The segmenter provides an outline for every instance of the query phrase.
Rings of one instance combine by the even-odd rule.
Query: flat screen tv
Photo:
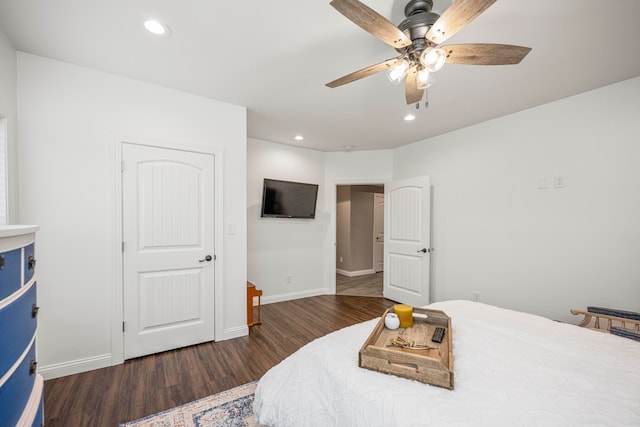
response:
[[[314,184],[284,181],[264,178],[262,203],[261,217],[286,218],[297,218],[314,219],[315,215],[318,187],[318,185]]]

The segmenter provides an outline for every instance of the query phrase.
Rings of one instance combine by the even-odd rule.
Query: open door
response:
[[[430,257],[431,250],[430,243],[430,181],[428,175],[389,183],[385,185],[385,239],[384,250],[385,256],[384,267],[384,286],[383,293],[386,298],[413,306],[423,306],[429,304]]]

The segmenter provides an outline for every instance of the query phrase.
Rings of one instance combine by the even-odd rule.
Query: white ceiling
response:
[[[331,90],[323,84],[348,73],[396,56],[396,51],[353,24],[329,5],[329,0],[216,1],[212,0],[0,0],[0,28],[19,50],[244,106],[248,109],[248,137],[328,151],[339,151],[349,144],[355,150],[393,148],[640,75],[640,0],[597,1],[593,0],[500,0],[445,43],[503,43],[532,47],[531,53],[518,65],[496,66],[471,66],[448,64],[436,74],[437,83],[429,89],[429,109],[421,108],[414,123],[401,120],[408,107],[404,104],[404,88],[389,83],[383,73]],[[403,19],[404,0],[365,0],[366,4],[397,24]],[[157,17],[171,28],[171,36],[157,39],[142,29],[141,21],[145,17]],[[453,0],[434,0],[434,12],[442,13]],[[292,140],[298,132],[306,137],[302,143]]]

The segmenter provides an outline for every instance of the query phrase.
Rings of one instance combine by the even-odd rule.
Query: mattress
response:
[[[640,342],[555,321],[533,315],[469,301],[446,301],[427,307],[443,311],[452,318],[455,386],[453,391],[358,367],[358,351],[373,329],[378,318],[345,328],[311,342],[270,370],[259,381],[255,395],[254,410],[259,423],[272,427],[301,426],[549,426],[640,426]]]

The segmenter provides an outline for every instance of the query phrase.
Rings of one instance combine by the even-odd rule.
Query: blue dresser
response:
[[[43,377],[37,373],[36,350],[36,337],[38,308],[37,303],[37,288],[35,272],[35,234],[37,226],[0,226],[0,426],[38,427],[43,425]]]

